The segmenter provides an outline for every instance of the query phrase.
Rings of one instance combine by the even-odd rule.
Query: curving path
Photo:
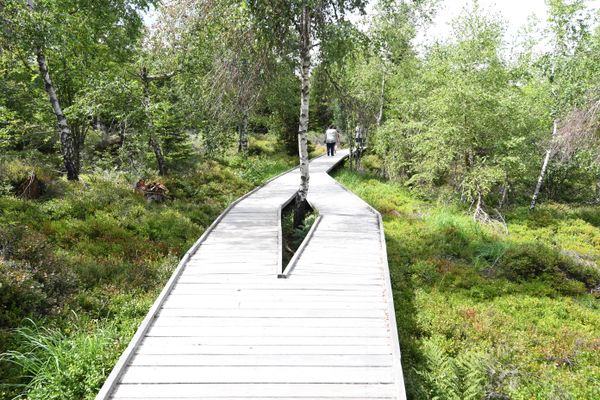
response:
[[[345,150],[334,157],[320,157],[311,162],[310,202],[321,216],[283,275],[281,263],[280,208],[292,199],[298,187],[299,173],[295,170],[282,175],[242,198],[223,213],[184,257],[99,393],[98,399],[405,399],[404,387],[381,215],[326,174],[348,154]]]

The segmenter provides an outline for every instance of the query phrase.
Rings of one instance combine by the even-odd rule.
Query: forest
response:
[[[546,0],[548,20],[531,19],[516,35],[507,35],[508,22],[497,12],[471,0],[454,21],[449,38],[425,44],[421,40],[446,1],[431,0],[0,0],[0,399],[93,399],[183,254],[233,200],[281,172],[299,165],[301,173],[296,205],[300,210],[310,189],[308,160],[324,153],[324,131],[332,124],[342,133],[342,146],[355,149],[356,126],[365,132],[366,152],[334,173],[335,178],[383,214],[407,395],[412,399],[600,399],[600,11],[586,0]]]

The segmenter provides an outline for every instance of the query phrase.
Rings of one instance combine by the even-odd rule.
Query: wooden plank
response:
[[[333,285],[337,284],[342,285],[384,285],[384,279],[378,276],[366,278],[348,277],[322,277],[322,279],[317,280],[310,278],[297,277],[292,274],[288,280],[292,281],[297,284],[304,284],[304,285],[317,287],[324,284],[329,284]],[[196,276],[187,276],[185,273],[180,278],[180,282],[189,283],[233,283],[242,286],[246,283],[256,283],[269,280],[271,279],[260,276],[246,277],[225,276],[217,280],[210,277]]]
[[[170,317],[165,315],[159,314],[160,316],[153,325],[155,327],[240,327],[316,327],[320,328],[331,327],[348,327],[371,328],[386,328],[387,324],[385,320],[377,318],[289,318],[285,317],[277,318],[241,318],[207,317]]]
[[[257,293],[267,296],[288,296],[286,295],[299,296],[303,295],[312,296],[332,297],[343,296],[363,297],[380,295],[383,291],[382,288],[330,288],[318,289],[314,288],[292,287],[283,287],[279,285],[246,288],[244,287],[221,285],[214,286],[199,284],[178,284],[172,290],[171,294],[217,294],[224,295],[253,294]]]
[[[317,268],[310,266],[302,265],[304,266],[298,266],[298,271],[295,273],[299,276],[316,276],[317,278],[325,275],[334,276],[371,276],[376,275],[383,273],[383,269],[377,268],[373,268],[371,269],[365,268],[349,270],[321,267],[322,268]]]
[[[164,303],[163,308],[183,308],[194,309],[192,308],[223,310],[250,309],[275,310],[280,309],[285,310],[305,308],[315,309],[344,310],[384,310],[388,307],[384,302],[376,303],[354,303],[334,302],[330,301],[324,302],[290,301],[272,302],[268,301],[240,300],[231,299],[217,303],[207,300],[202,300],[201,296],[198,301],[185,298],[170,296]]]
[[[286,317],[291,318],[298,317],[303,318],[307,317],[318,318],[367,318],[382,319],[386,317],[386,310],[378,309],[340,309],[336,308],[330,309],[317,309],[313,308],[291,309],[275,309],[271,308],[245,309],[236,308],[230,309],[200,308],[190,308],[186,307],[180,308],[167,308],[163,307],[159,315],[175,316],[216,317],[241,318],[254,318],[258,317],[267,318],[273,318]]]
[[[238,338],[249,337],[259,337],[263,338],[282,337],[289,337],[292,343],[292,337],[300,337],[304,338],[313,337],[333,337],[337,338],[350,337],[366,337],[370,338],[379,336],[383,337],[387,337],[387,331],[384,327],[378,328],[366,327],[272,327],[268,326],[252,327],[244,327],[244,329],[233,329],[230,327],[209,327],[183,326],[153,326],[148,332],[146,336],[149,337],[157,336],[164,337],[217,337],[221,338],[232,337]]]
[[[261,267],[256,267],[248,269],[244,269],[244,267],[240,267],[236,268],[232,267],[212,268],[203,268],[189,269],[185,271],[185,276],[191,277],[194,276],[200,276],[210,278],[214,278],[218,279],[220,275],[225,275],[232,276],[243,275],[255,277],[260,276],[269,278],[273,276],[273,272],[267,272],[268,268],[263,265],[259,266]]]
[[[355,384],[384,383],[393,383],[390,367],[317,367],[313,366],[307,367],[298,366],[292,367],[273,367],[253,366],[249,367],[229,366],[186,366],[182,367],[170,366],[154,367],[136,366],[129,366],[127,373],[123,376],[122,383],[176,383],[180,384],[199,383],[217,384],[222,383],[314,383],[318,384],[333,383],[351,383]]]
[[[184,332],[178,333],[178,336],[169,335],[163,336],[154,336],[152,330],[146,335],[143,343],[149,346],[153,345],[162,347],[186,345],[190,347],[199,346],[283,346],[287,345],[300,346],[325,346],[334,345],[363,346],[384,346],[389,344],[388,334],[384,336],[387,332],[382,330],[371,337],[365,336],[337,336],[295,336],[291,335],[281,336],[263,336],[259,335],[235,336],[200,336],[193,332],[186,336]],[[156,328],[160,330],[155,335],[165,334],[163,332],[168,332],[168,328]]]
[[[221,291],[215,291],[211,293],[186,293],[178,290],[171,294],[169,298],[185,301],[202,302],[212,301],[225,304],[228,301],[240,302],[241,301],[249,301],[262,302],[270,300],[276,302],[308,302],[325,303],[329,302],[356,303],[379,303],[385,299],[383,291],[375,292],[367,296],[361,294],[338,292],[330,295],[314,291],[306,295],[297,291],[289,293],[285,293],[285,291],[265,291],[243,292]]]
[[[228,396],[222,397],[223,396],[216,397],[212,396],[208,397],[203,396],[201,397],[194,396],[190,397],[161,397],[160,400],[178,400],[182,399],[207,400],[244,400],[261,399],[270,400],[274,399],[307,400],[307,399],[314,400],[334,400],[361,399],[359,400],[368,399],[373,399],[380,400],[393,399],[394,397],[344,397],[325,397],[319,396],[317,397],[313,396],[309,397],[303,396],[296,396],[292,394],[291,396],[254,396],[250,397],[246,396],[240,397],[241,396],[232,397]],[[123,397],[119,396],[114,398],[126,400],[146,399],[148,397]]]
[[[392,367],[392,355],[371,354],[355,355],[338,354],[334,355],[310,354],[292,355],[216,355],[212,354],[206,355],[199,354],[159,355],[137,354],[130,364],[138,366],[259,366],[335,366],[358,367]]]
[[[214,384],[207,385],[197,384],[156,384],[150,385],[122,384],[118,386],[114,398],[125,398],[129,397],[149,399],[164,398],[188,399],[193,398],[199,399],[218,398],[252,398],[256,399],[273,398],[305,399],[321,397],[355,399],[386,398],[394,395],[394,385],[386,384],[294,384],[287,383],[283,384]]]
[[[214,283],[199,282],[197,283],[179,281],[177,286],[188,286],[190,287],[217,290],[238,290],[242,291],[247,290],[270,290],[277,291],[284,290],[288,291],[295,290],[300,291],[304,290],[309,291],[322,291],[329,292],[350,291],[367,293],[367,291],[380,291],[385,287],[380,284],[353,285],[335,284],[325,284],[318,282],[314,284],[310,285],[299,284],[291,280],[283,280],[269,279],[259,282],[249,282],[244,285],[240,285],[233,283],[226,283],[222,282]]]
[[[335,303],[341,302],[347,304],[357,303],[361,304],[370,303],[381,303],[383,298],[383,290],[380,296],[375,295],[367,296],[343,294],[322,295],[318,295],[291,293],[276,293],[244,292],[217,294],[213,293],[209,294],[199,293],[194,294],[182,293],[178,291],[170,294],[169,299],[187,302],[201,303],[208,302],[216,303],[216,305],[224,305],[230,302],[236,304],[243,301],[262,302],[291,303],[316,303],[320,304]]]
[[[212,267],[213,268],[222,268],[223,265],[235,266],[236,267],[241,267],[245,266],[249,268],[256,267],[268,266],[272,265],[278,261],[273,257],[268,258],[270,259],[252,260],[245,260],[241,259],[237,260],[233,260],[225,258],[219,260],[211,259],[207,259],[202,257],[198,257],[191,260],[188,264],[186,269],[193,269],[197,267],[206,268]]]
[[[225,345],[207,345],[201,346],[197,345],[176,343],[167,345],[160,345],[156,339],[147,338],[148,344],[144,342],[138,347],[138,353],[150,355],[163,355],[167,354],[176,355],[202,354],[225,355],[309,355],[313,354],[318,355],[360,355],[367,354],[390,355],[392,354],[389,344],[383,345],[371,345],[367,346],[363,344],[355,345],[342,345],[338,344],[328,345],[297,345],[293,344],[279,345],[233,345],[229,344]]]

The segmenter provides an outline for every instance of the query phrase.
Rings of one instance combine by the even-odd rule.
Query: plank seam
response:
[[[125,350],[120,357],[96,397],[96,400],[107,400],[114,390],[125,369],[132,357],[135,349],[141,342],[175,284],[182,273],[187,263],[210,234],[227,214],[232,209],[239,203],[267,185],[277,179],[299,168],[295,167],[281,173],[263,183],[233,202],[219,215],[194,244],[185,254],[178,264],[174,272],[145,317]]]
[[[282,273],[278,274],[278,278],[283,279],[287,279],[290,275],[297,264],[298,260],[303,253],[305,249],[308,245],[317,227],[322,220],[322,216],[320,214],[316,220],[311,227],[309,231],[292,258],[289,262],[285,269]]]
[[[386,294],[388,309],[388,314],[393,353],[394,373],[396,377],[399,391],[399,400],[406,400],[405,386],[401,362],[401,354],[399,345],[399,341],[392,289],[385,237],[383,220],[381,214],[373,207],[333,178],[334,183],[344,190],[364,203],[368,208],[372,212],[377,216],[380,236],[380,244],[382,251],[382,260],[387,273],[383,273],[386,287]]]

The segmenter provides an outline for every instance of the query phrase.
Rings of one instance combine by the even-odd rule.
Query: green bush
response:
[[[411,399],[556,399],[597,399],[600,376],[600,359],[597,354],[600,331],[600,309],[597,298],[589,292],[599,285],[600,231],[589,208],[560,205],[543,205],[533,214],[525,208],[507,212],[508,235],[474,222],[468,211],[451,205],[420,200],[403,186],[342,170],[335,175],[340,181],[383,213],[389,262],[407,393]]]
[[[555,286],[566,294],[580,294],[585,292],[585,287],[593,288],[600,283],[600,270],[596,267],[582,265],[562,255],[557,251],[541,244],[532,243],[510,245],[498,262],[498,268],[502,275],[512,280],[530,280],[538,278],[545,278],[551,285]],[[571,281],[578,281],[578,284]]]
[[[0,314],[0,327],[10,327],[18,325],[23,318],[35,314],[39,314],[45,312],[49,307],[49,302],[42,283],[35,279],[34,275],[27,266],[17,262],[4,260],[0,257],[0,306],[3,310]]]
[[[77,399],[93,398],[119,355],[184,253],[230,202],[276,174],[284,171],[294,164],[294,158],[273,156],[235,156],[222,160],[203,160],[159,180],[169,188],[168,199],[161,204],[151,203],[133,189],[137,180],[158,181],[158,177],[99,170],[83,175],[78,183],[50,174],[42,176],[48,180],[46,194],[35,201],[15,197],[10,186],[9,191],[0,191],[0,329],[0,352],[7,352],[0,360],[0,398],[12,398],[18,395],[30,399],[72,398]],[[29,171],[38,164],[27,161],[15,162],[3,173],[0,165],[0,187],[6,177],[16,177],[21,170]],[[26,316],[43,328],[24,323]],[[265,142],[264,146],[276,146]]]
[[[258,157],[253,159],[240,157],[231,158],[230,165],[236,169],[239,181],[244,182],[245,186],[249,183],[254,186],[260,185],[273,176],[286,171],[295,165],[291,160],[284,160],[272,159],[264,157]]]
[[[248,149],[248,155],[271,155],[275,154],[278,150],[277,143],[269,138],[262,137],[258,136],[250,136],[249,140]]]
[[[32,174],[37,178],[39,187],[39,195],[43,194],[46,188],[46,183],[57,176],[49,168],[45,167],[38,163],[34,164],[28,163],[16,158],[0,158],[0,195],[20,194],[26,186]]]
[[[380,157],[374,154],[366,154],[361,159],[361,165],[368,173],[378,175],[382,175],[384,166],[383,162]]]
[[[66,264],[64,259],[55,255],[52,251],[46,237],[24,225],[0,227],[0,303],[5,312],[0,315],[0,326],[12,326],[25,316],[30,316],[34,313],[46,313],[61,306],[65,297],[73,291],[77,283],[76,277]]]

